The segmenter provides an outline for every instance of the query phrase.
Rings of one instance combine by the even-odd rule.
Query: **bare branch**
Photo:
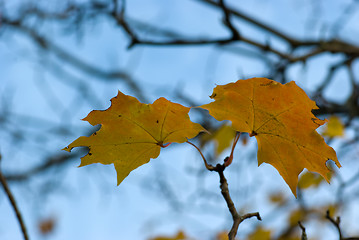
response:
[[[6,180],[11,181],[19,182],[27,180],[31,177],[35,175],[43,172],[53,167],[60,166],[58,165],[63,165],[71,160],[75,159],[82,155],[83,155],[83,151],[75,154],[60,154],[56,156],[50,158],[46,161],[41,164],[21,173],[17,173],[9,174],[6,175]]]
[[[229,192],[228,185],[227,181],[223,173],[225,166],[223,165],[217,164],[215,171],[218,172],[220,179],[220,185],[221,193],[227,204],[227,206],[232,216],[233,222],[232,227],[229,233],[228,234],[229,240],[234,240],[237,234],[240,223],[249,218],[253,217],[257,217],[258,220],[261,220],[260,214],[258,212],[246,214],[242,216],[239,214],[232,200]]]
[[[298,224],[302,231],[302,233],[301,240],[307,240],[308,239],[307,236],[305,227],[304,227],[300,221],[299,220]]]
[[[27,35],[40,47],[45,50],[49,50],[55,54],[56,56],[80,70],[90,75],[99,77],[100,78],[108,80],[122,80],[131,88],[136,92],[139,98],[143,101],[145,101],[145,98],[140,87],[138,86],[137,81],[133,80],[131,76],[126,73],[122,71],[107,71],[92,65],[73,55],[69,52],[52,42],[45,37],[38,34],[35,30],[22,25],[20,21],[11,21],[3,17],[2,20],[2,24],[7,25],[16,29]]]
[[[326,219],[327,219],[334,225],[338,232],[339,238],[339,240],[343,240],[342,234],[340,226],[340,217],[338,216],[335,221],[331,216],[330,217],[330,213],[329,210],[327,210],[326,215]]]
[[[240,35],[238,31],[234,26],[231,21],[230,17],[231,13],[230,13],[225,5],[224,0],[219,0],[219,5],[222,9],[224,14],[224,23],[228,28],[230,31],[232,35],[232,39],[234,40],[238,40],[240,39]]]
[[[1,171],[0,169],[0,181],[9,200],[16,214],[17,219],[20,225],[23,236],[25,240],[29,240],[29,238],[25,224],[23,220],[22,215],[16,203],[16,201],[12,193],[11,192],[6,180]],[[1,154],[0,156],[0,162],[1,160]]]

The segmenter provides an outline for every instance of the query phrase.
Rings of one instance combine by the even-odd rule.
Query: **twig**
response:
[[[342,234],[340,226],[340,217],[338,216],[335,221],[331,216],[330,217],[330,213],[329,210],[327,210],[326,215],[326,219],[328,219],[336,228],[338,232],[339,238],[339,240],[343,240]]]
[[[230,13],[226,7],[224,3],[224,0],[219,0],[219,4],[223,11],[224,15],[224,22],[225,24],[231,32],[232,34],[232,39],[235,40],[240,40],[240,35],[238,31],[234,26],[231,21],[230,17]]]
[[[231,213],[233,221],[232,227],[229,233],[228,234],[229,240],[234,240],[238,230],[240,223],[249,218],[253,217],[257,217],[258,220],[262,220],[260,216],[259,212],[245,214],[241,216],[238,212],[231,198],[228,187],[228,183],[224,175],[224,171],[227,166],[226,163],[226,159],[223,164],[217,164],[215,167],[207,163],[207,162],[204,156],[199,148],[191,142],[187,141],[187,143],[195,147],[198,151],[202,157],[205,165],[208,170],[210,171],[214,171],[218,173],[220,178],[220,185],[221,193],[226,202],[228,208],[230,213]],[[237,133],[232,149],[232,152],[239,138],[239,133]],[[231,154],[233,158],[233,153],[231,153]],[[225,158],[228,159],[229,157]]]
[[[237,235],[238,228],[241,222],[242,222],[246,219],[253,217],[257,217],[258,220],[262,220],[261,219],[259,212],[251,213],[246,214],[241,216],[236,209],[236,208],[232,200],[229,192],[228,185],[227,181],[223,173],[225,166],[223,165],[217,164],[216,168],[214,171],[218,172],[220,179],[220,185],[221,193],[227,204],[229,210],[232,216],[233,222],[232,227],[228,235],[229,240],[234,240],[236,235]]]
[[[16,214],[17,219],[20,225],[23,236],[25,240],[29,240],[28,234],[26,228],[26,227],[21,214],[18,207],[17,206],[14,196],[12,194],[5,178],[0,169],[0,181],[3,187],[5,192],[8,197],[13,208]],[[1,160],[1,155],[0,158]]]
[[[359,240],[359,237],[352,237],[344,238],[341,231],[340,224],[340,217],[338,216],[335,221],[330,215],[329,209],[328,211],[327,209],[326,215],[326,219],[328,219],[336,228],[338,232],[339,238],[339,240]]]
[[[300,221],[298,221],[298,224],[302,231],[302,233],[301,240],[308,240],[305,227],[304,227]]]
[[[139,42],[138,38],[125,19],[125,13],[126,1],[124,0],[121,1],[121,7],[119,15],[117,12],[117,7],[118,5],[116,0],[115,0],[114,9],[114,10],[112,13],[112,15],[116,21],[118,25],[120,25],[126,33],[130,36],[131,40],[131,42],[128,47],[128,49],[132,48],[133,46]]]
[[[51,41],[46,37],[41,35],[34,29],[24,25],[21,21],[13,21],[2,17],[2,24],[16,29],[23,33],[32,39],[38,46],[44,50],[48,50],[55,54],[58,58],[62,60],[85,73],[92,76],[95,76],[107,81],[120,80],[127,84],[130,88],[134,90],[142,101],[147,101],[141,89],[135,80],[130,75],[123,71],[119,70],[110,70],[108,71],[97,66],[93,65],[78,57],[73,54],[69,51],[63,48]]]
[[[83,154],[83,150],[78,153],[74,154],[60,154],[49,158],[44,162],[39,165],[32,168],[23,172],[19,173],[7,174],[5,178],[9,181],[15,181],[19,182],[27,180],[31,177],[35,175],[46,171],[47,170],[51,169],[53,167],[57,167],[71,161],[72,160],[76,158],[77,158]]]

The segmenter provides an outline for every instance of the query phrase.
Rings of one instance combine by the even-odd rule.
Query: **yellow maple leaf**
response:
[[[95,110],[89,113],[87,117],[83,119],[93,125],[101,124],[101,129],[89,137],[80,137],[63,150],[70,151],[75,147],[85,146],[89,148],[88,154],[81,158],[81,162],[80,166],[88,165],[93,163],[114,164],[117,174],[117,184],[120,184],[123,180],[131,171],[144,164],[150,161],[151,158],[157,158],[160,153],[161,147],[165,147],[167,143],[182,143],[195,136],[201,131],[206,131],[200,124],[191,122],[188,115],[190,109],[179,104],[173,103],[163,98],[159,98],[152,104],[145,104],[141,103],[135,98],[118,92],[118,95],[111,100],[111,106],[105,111]]]
[[[226,120],[230,120],[234,129],[240,132],[246,132],[256,137],[258,145],[258,164],[260,165],[264,162],[268,163],[275,167],[286,182],[296,197],[296,188],[298,181],[298,175],[306,168],[310,171],[319,173],[328,181],[327,173],[330,171],[326,166],[326,161],[330,159],[334,161],[339,168],[340,166],[335,151],[325,143],[324,139],[316,132],[317,128],[326,122],[319,119],[312,114],[311,110],[318,108],[314,101],[310,100],[304,91],[296,85],[293,81],[284,85],[269,79],[263,78],[251,78],[253,79],[242,80],[224,85],[220,85],[215,88],[211,97],[215,101],[200,107],[208,110],[211,115],[219,121]]]
[[[325,136],[333,138],[334,137],[340,137],[344,136],[344,126],[340,119],[337,116],[333,115],[328,119],[328,123],[327,123],[323,132],[322,135]]]

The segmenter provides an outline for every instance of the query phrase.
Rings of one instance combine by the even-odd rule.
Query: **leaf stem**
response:
[[[191,145],[197,149],[197,150],[200,154],[204,162],[206,169],[212,171],[214,170],[214,166],[211,165],[207,163],[206,159],[201,151],[196,145],[192,143],[187,140],[186,143],[187,143]]]
[[[225,159],[225,163],[224,164],[226,167],[230,165],[231,164],[233,160],[234,150],[237,143],[241,134],[240,132],[237,132],[235,137],[234,140],[232,147],[230,156]]]

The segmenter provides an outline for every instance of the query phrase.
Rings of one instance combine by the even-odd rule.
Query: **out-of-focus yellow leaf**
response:
[[[214,151],[215,155],[217,156],[232,145],[233,140],[236,134],[236,131],[230,126],[226,124],[223,124],[211,134],[202,134],[200,138],[200,144],[202,147],[208,143],[211,142],[215,142],[216,147]]]
[[[271,203],[276,204],[280,206],[284,205],[287,201],[288,199],[286,198],[282,192],[274,192],[269,195],[269,199]]]
[[[175,236],[160,236],[148,239],[151,240],[193,240],[193,239],[188,238],[184,232],[180,230]]]
[[[333,138],[334,137],[343,137],[344,135],[344,130],[345,128],[339,117],[338,117],[334,115],[328,119],[328,123],[327,123],[323,132],[322,135],[325,136]]]
[[[326,122],[315,117],[312,112],[313,109],[318,109],[314,101],[310,100],[306,93],[299,87],[293,81],[283,85],[282,84],[266,78],[253,78],[245,80],[240,80],[236,82],[217,86],[210,97],[216,101],[202,106],[201,107],[208,110],[210,114],[219,121],[226,120],[230,120],[234,129],[239,132],[246,132],[256,137],[258,145],[258,151],[257,156],[259,165],[265,162],[274,166],[283,178],[290,188],[295,196],[298,182],[298,176],[305,168],[311,171],[320,173],[324,178],[328,180],[326,175],[330,171],[326,166],[326,162],[330,159],[334,161],[338,167],[341,167],[336,155],[334,149],[327,145],[322,137],[315,130]]]
[[[224,231],[221,232],[217,234],[215,239],[218,240],[228,240],[228,232]]]
[[[236,132],[231,126],[224,124],[226,125],[222,125],[215,133],[214,132],[213,139],[217,142],[216,155],[222,154],[221,153],[229,147],[230,147],[234,138],[236,134]]]
[[[271,231],[263,228],[264,227],[259,226],[258,228],[248,236],[247,240],[270,240],[271,238]]]
[[[288,221],[291,227],[292,226],[298,225],[298,221],[303,221],[305,217],[305,212],[304,214],[303,210],[299,209],[294,209],[296,210],[293,210],[289,216]]]
[[[307,171],[300,176],[298,184],[298,187],[302,189],[315,188],[317,188],[325,179],[320,175],[319,174]],[[327,179],[330,180],[332,175],[330,172]]]

